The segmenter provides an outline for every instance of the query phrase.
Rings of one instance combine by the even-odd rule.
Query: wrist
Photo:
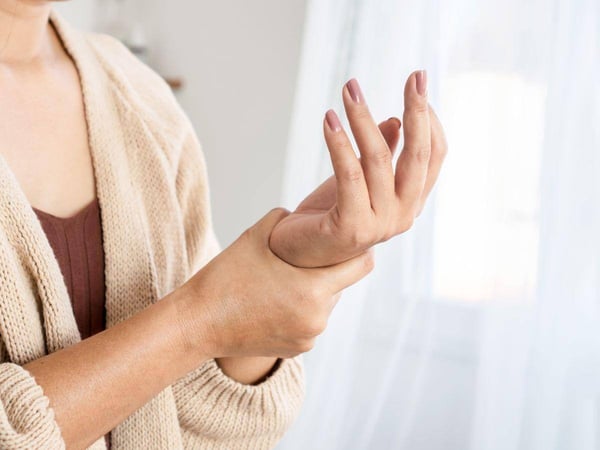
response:
[[[175,320],[179,338],[179,347],[187,357],[191,357],[199,365],[205,361],[214,357],[214,340],[212,337],[212,329],[208,309],[199,308],[199,305],[202,301],[202,294],[193,289],[187,283],[166,296],[163,301],[167,301],[173,304],[175,313]]]

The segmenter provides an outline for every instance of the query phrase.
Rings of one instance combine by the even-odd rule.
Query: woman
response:
[[[406,82],[405,144],[394,175],[390,161],[399,136],[399,119],[390,119],[376,127],[355,79],[343,87],[344,104],[362,157],[358,161],[334,111],[328,111],[323,126],[336,175],[321,185],[292,213],[278,208],[270,212],[221,253],[212,228],[204,159],[194,130],[164,82],[111,37],[74,30],[43,0],[0,0],[0,392],[0,448],[93,448],[134,449],[221,448],[273,448],[299,411],[304,383],[301,355],[313,346],[342,290],[365,276],[374,265],[369,247],[409,228],[435,182],[446,149],[441,126],[427,103],[425,72],[416,72]]]

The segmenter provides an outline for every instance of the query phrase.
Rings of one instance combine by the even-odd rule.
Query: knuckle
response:
[[[394,230],[390,227],[391,228],[387,229],[386,230],[382,235],[380,242],[385,242],[389,240],[396,235],[395,230]]]
[[[385,242],[387,241],[396,235],[395,228],[394,223],[395,225],[395,218],[397,213],[395,209],[394,211],[389,212],[387,216],[383,220],[381,225],[380,238],[378,242]]]
[[[428,164],[430,158],[431,152],[431,148],[427,145],[422,145],[414,148],[411,153],[416,161],[420,164],[424,165]]]
[[[365,227],[359,226],[355,226],[349,230],[347,235],[349,243],[353,248],[361,248],[372,245],[375,240],[373,235],[369,229]]]
[[[309,338],[311,339],[303,339],[298,342],[296,346],[296,350],[300,353],[305,353],[313,349],[314,345],[315,342],[313,338]]]
[[[391,157],[391,152],[387,149],[378,150],[373,152],[369,154],[368,159],[378,166],[386,166],[390,164],[392,160]]]
[[[316,324],[317,330],[318,331],[317,335],[319,335],[323,333],[327,327],[328,323],[327,316],[323,316],[318,320]]]
[[[317,336],[321,334],[325,329],[327,325],[327,321],[320,318],[314,318],[308,322],[305,326],[305,332],[306,330],[305,336],[312,338]]]
[[[418,115],[424,115],[429,114],[429,107],[426,101],[415,101],[408,104],[406,108],[407,112]]]
[[[372,251],[368,251],[363,258],[363,262],[365,271],[367,273],[369,273],[374,269],[375,265],[375,261],[374,254]]]
[[[362,168],[357,165],[351,165],[353,166],[345,167],[342,171],[341,176],[343,180],[352,183],[356,183],[361,181],[363,176]]]
[[[295,308],[294,313],[300,324],[304,324],[310,322],[311,318],[319,314],[322,308],[323,298],[326,298],[322,288],[312,284],[300,290],[299,299]]]
[[[318,326],[316,322],[312,320],[309,320],[301,326],[300,333],[301,338],[304,339],[311,338],[318,335],[319,334],[319,330]]]
[[[408,215],[408,216],[401,218],[398,222],[398,231],[399,233],[403,233],[411,229],[414,223],[415,219],[416,218],[412,215]]]

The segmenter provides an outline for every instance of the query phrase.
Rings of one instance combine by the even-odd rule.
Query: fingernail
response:
[[[389,121],[393,121],[397,123],[397,128],[400,128],[401,126],[401,122],[399,118],[395,117],[391,117],[387,120]]]
[[[326,116],[326,121],[331,131],[336,132],[340,131],[342,127],[341,123],[337,115],[334,110],[331,109],[326,112],[325,118]]]
[[[427,88],[427,73],[425,70],[421,70],[416,73],[416,88],[419,95],[425,95]]]
[[[358,81],[354,78],[345,83],[352,99],[355,103],[364,103],[364,98],[360,87]]]

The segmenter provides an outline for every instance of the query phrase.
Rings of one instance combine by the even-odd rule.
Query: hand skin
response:
[[[394,117],[380,124],[378,134],[365,102],[356,105],[349,94],[348,87],[344,87],[344,101],[353,132],[359,145],[361,156],[360,161],[364,176],[370,175],[368,186],[372,214],[342,215],[337,207],[337,175],[343,183],[342,170],[351,170],[351,166],[340,169],[301,202],[292,215],[282,221],[275,229],[270,244],[273,251],[288,263],[301,267],[320,267],[340,262],[374,244],[388,239],[392,236],[408,229],[415,217],[419,215],[436,180],[448,148],[441,124],[426,98],[426,74],[422,74],[424,83],[424,96],[417,91],[417,71],[408,78],[405,89],[405,108],[404,119],[407,123],[405,145],[396,169],[396,184],[392,183],[391,160],[399,141],[401,121]],[[222,358],[217,360],[223,371],[231,377],[247,384],[261,382],[276,360],[267,358]],[[324,127],[325,136],[333,157],[350,144],[342,133],[334,133],[325,120]],[[354,206],[356,198],[351,198],[348,203]],[[425,168],[426,174],[423,187],[423,173]],[[398,191],[395,197],[391,194],[394,189]],[[378,212],[373,206],[378,202]]]
[[[168,385],[212,357],[200,350],[195,355],[191,355],[172,326],[181,319],[182,304],[195,303],[187,298],[191,290],[182,288],[128,320],[71,347],[41,358],[26,365],[49,397],[68,448],[84,448],[116,425]],[[14,0],[0,0],[0,22],[10,25],[11,38],[0,52],[3,66],[14,64],[22,68],[29,67],[44,68],[49,61],[53,67],[58,56],[67,61],[68,57],[48,25],[50,3],[46,1],[24,2],[17,8]],[[217,358],[218,363],[226,374],[244,383],[256,383],[271,368],[277,357],[247,356]],[[73,208],[73,202],[69,195],[60,195],[61,202],[52,204],[53,208]],[[206,322],[199,318],[193,333],[198,333],[201,324]],[[329,303],[335,304],[340,294],[336,293]],[[311,323],[311,330],[320,329]],[[151,379],[146,378],[149,373],[154,374]],[[313,344],[303,341],[305,347]],[[80,189],[72,192],[88,192]],[[70,209],[63,215],[70,215]],[[46,211],[52,208],[42,207]],[[100,404],[100,413],[96,412]]]
[[[427,101],[427,78],[424,70],[410,74],[405,86],[405,108],[403,116],[405,142],[393,173],[392,158],[399,136],[390,129],[389,119],[377,128],[356,80],[351,80],[343,87],[343,101],[350,125],[361,156],[357,159],[351,144],[334,111],[328,111],[323,122],[324,133],[335,174],[309,195],[294,212],[276,226],[270,240],[271,250],[285,261],[299,267],[322,267],[341,262],[358,254],[375,245],[408,230],[422,210],[438,176],[447,151],[447,145],[442,127],[435,113]],[[357,94],[351,95],[351,87]]]
[[[367,251],[343,263],[325,268],[299,268],[288,264],[273,254],[269,247],[269,237],[274,226],[290,213],[284,208],[275,208],[255,225],[247,230],[224,252],[218,255],[184,285],[189,292],[183,317],[189,319],[183,328],[200,331],[187,334],[189,351],[196,353],[200,350],[216,357],[236,357],[267,356],[288,358],[308,351],[313,347],[316,337],[324,331],[330,314],[342,290],[366,276],[373,268],[372,251]],[[206,314],[210,317],[208,333],[204,318]]]
[[[250,358],[288,358],[310,350],[317,336],[324,330],[330,313],[343,289],[364,277],[373,269],[373,253],[369,251],[341,264],[324,269],[302,269],[287,264],[270,251],[268,240],[274,225],[290,213],[283,209],[274,209],[177,290],[130,318],[74,345],[37,359],[23,366],[34,376],[49,399],[67,448],[85,448],[113,428],[164,389],[211,358],[234,357],[243,363]]]

